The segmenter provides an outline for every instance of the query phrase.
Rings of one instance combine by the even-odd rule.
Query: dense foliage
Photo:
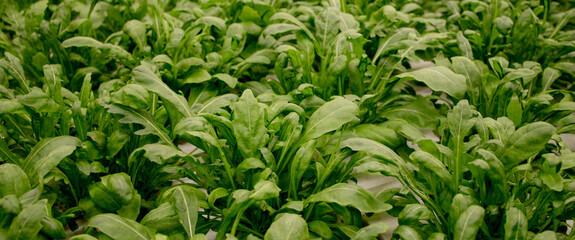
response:
[[[561,134],[575,134],[575,2],[571,0],[553,1],[477,0],[455,1],[380,0],[374,1],[212,0],[192,1],[156,0],[0,0],[0,239],[208,239],[359,239],[375,239],[387,232],[395,239],[573,239],[575,211],[575,156]],[[370,192],[356,183],[358,175],[388,176],[397,179],[402,187]],[[366,220],[370,215],[385,212],[398,220],[399,227]]]

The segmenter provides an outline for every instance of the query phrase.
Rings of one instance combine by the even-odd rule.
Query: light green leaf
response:
[[[173,229],[178,229],[183,225],[181,225],[179,216],[174,209],[170,203],[165,202],[145,215],[141,222],[142,225],[155,229],[161,232],[166,232]]]
[[[254,201],[264,200],[276,197],[278,197],[281,190],[274,182],[267,180],[261,180],[254,186],[254,190],[250,193],[250,199]]]
[[[296,30],[300,30],[301,28],[297,26],[292,24],[282,23],[275,23],[267,26],[265,30],[264,29],[263,34],[268,35],[273,35],[288,32]]]
[[[15,98],[19,101],[18,102],[33,109],[37,112],[42,113],[48,113],[57,112],[59,108],[58,104],[47,94],[37,87],[33,87],[29,93],[24,95],[19,95]]]
[[[545,231],[534,236],[533,240],[556,240],[557,238],[556,233],[552,231],[548,230],[546,231]]]
[[[424,83],[430,88],[435,91],[442,91],[458,99],[462,99],[464,96],[467,89],[466,80],[464,76],[455,73],[448,68],[441,66],[437,66],[433,67],[425,68],[410,72],[404,73],[397,76],[397,77],[402,78],[412,78],[416,80]]]
[[[21,167],[28,176],[29,179],[33,179],[31,183],[35,183],[37,179],[41,179],[50,171],[59,164],[59,162],[69,155],[73,153],[76,147],[80,146],[81,142],[78,138],[70,136],[60,136],[52,138],[46,138],[42,140],[31,150],[26,159],[22,161]]]
[[[17,197],[21,196],[25,193],[31,190],[31,186],[27,176],[25,172],[18,166],[14,164],[9,163],[5,163],[0,166],[0,198],[9,195],[13,194]]]
[[[43,199],[25,208],[13,219],[11,224],[7,235],[8,239],[19,240],[25,240],[34,239],[38,233],[42,228],[41,220],[46,216],[46,209],[47,199]]]
[[[399,225],[395,230],[393,234],[399,236],[401,240],[420,240],[422,239],[419,233],[414,229],[406,225]]]
[[[75,236],[70,238],[70,240],[98,240],[98,239],[90,235],[86,234],[80,234],[82,235],[77,235]]]
[[[480,227],[483,223],[483,218],[485,210],[481,207],[477,205],[470,206],[462,213],[457,222],[454,231],[454,240],[463,240],[474,239]]]
[[[458,44],[463,56],[469,59],[473,59],[473,53],[471,45],[469,41],[463,34],[463,32],[459,31],[457,34],[457,38]]]
[[[400,213],[398,217],[398,221],[400,225],[408,225],[415,224],[419,223],[420,220],[429,220],[433,218],[434,216],[432,212],[426,207],[424,205],[418,204],[409,204],[405,206],[405,207]]]
[[[383,234],[391,227],[383,222],[375,222],[377,223],[372,223],[367,226],[360,229],[352,239],[353,240],[368,240],[377,239],[379,235]]]
[[[146,33],[146,27],[144,23],[138,20],[130,20],[124,25],[124,29],[128,32],[127,33],[133,40],[137,45],[141,52],[142,51],[143,51],[145,46],[147,46]]]
[[[505,240],[510,240],[527,239],[528,231],[528,223],[525,214],[520,210],[514,207],[513,207],[505,212],[506,217],[505,226],[504,224],[505,232]]]
[[[97,228],[101,232],[116,240],[150,240],[155,238],[150,231],[145,227],[135,221],[124,218],[114,214],[101,214],[90,218],[86,224],[86,226]]]
[[[321,202],[336,203],[342,206],[352,206],[364,212],[371,213],[387,211],[393,207],[391,205],[377,200],[371,193],[355,184],[339,183],[332,186],[310,196],[306,201],[309,202]]]
[[[267,231],[264,237],[264,240],[299,240],[308,239],[309,234],[308,229],[307,223],[300,215],[287,213],[288,214],[280,215],[278,219],[273,222]]]
[[[181,85],[185,84],[194,83],[200,83],[208,81],[212,79],[212,77],[206,69],[200,68],[198,69],[192,70],[189,74],[179,81]]]
[[[388,147],[378,142],[369,139],[359,138],[350,138],[345,140],[341,143],[341,147],[348,147],[355,151],[364,152],[371,156],[381,159],[384,159],[396,165],[400,165],[404,163],[404,160],[394,151]]]
[[[346,123],[357,120],[356,116],[359,112],[358,106],[354,103],[341,97],[338,97],[324,104],[312,114],[305,126],[305,130],[300,141],[305,142],[308,140],[317,138],[327,133],[338,129]]]
[[[540,178],[543,183],[552,190],[559,192],[563,191],[564,186],[563,182],[563,178],[557,173],[553,172],[551,173],[541,173]]]
[[[90,37],[77,36],[75,37],[69,38],[62,42],[62,46],[63,48],[76,47],[94,47],[94,48],[99,46],[103,44],[102,43]]]
[[[219,74],[216,74],[212,75],[212,78],[216,78],[224,82],[231,88],[235,88],[238,82],[238,79],[229,75],[230,74],[217,73]]]

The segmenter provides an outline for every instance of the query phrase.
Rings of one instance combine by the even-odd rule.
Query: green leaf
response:
[[[24,95],[18,95],[16,98],[20,103],[33,109],[37,112],[42,113],[49,113],[58,112],[59,108],[58,104],[47,94],[37,87],[33,87],[29,93]]]
[[[18,166],[13,164],[5,163],[0,166],[0,198],[9,195],[13,194],[17,197],[21,196],[25,193],[31,190],[31,186],[27,176],[25,172]]]
[[[217,74],[212,75],[212,78],[216,78],[224,82],[231,88],[235,88],[238,82],[238,79],[228,74],[219,73]]]
[[[397,153],[388,147],[378,142],[369,139],[359,138],[350,138],[345,140],[341,143],[341,147],[348,147],[354,151],[363,152],[367,153],[369,155],[377,158],[386,160],[396,165],[403,165],[404,161]]]
[[[449,184],[451,180],[451,175],[446,168],[444,164],[432,155],[426,152],[420,151],[414,151],[410,156],[411,159],[422,166],[427,169],[441,179],[444,183]]]
[[[135,84],[127,84],[114,93],[112,93],[111,100],[114,103],[119,104],[130,107],[136,109],[146,109],[150,100],[150,96],[148,91],[143,87],[139,85]]]
[[[313,233],[317,234],[318,235],[323,239],[332,239],[333,237],[333,230],[332,232],[329,226],[326,222],[318,220],[315,220],[308,223],[309,230]]]
[[[564,186],[563,182],[563,178],[557,173],[553,172],[551,173],[541,173],[540,178],[543,183],[552,190],[559,192],[563,191]]]
[[[473,53],[471,45],[469,41],[463,34],[464,33],[460,31],[458,32],[457,33],[457,40],[461,51],[463,56],[469,59],[473,59]]]
[[[401,74],[396,77],[403,78],[412,78],[416,80],[424,83],[430,88],[435,91],[442,91],[453,97],[457,99],[462,99],[464,96],[467,89],[466,80],[464,76],[455,73],[448,68],[441,66],[437,66],[433,67],[425,68],[410,72]]]
[[[54,239],[64,239],[68,236],[64,228],[62,223],[53,217],[45,216],[42,220],[41,222],[42,226],[41,232],[46,235]]]
[[[272,21],[281,20],[287,21],[297,26],[307,34],[307,36],[315,42],[316,41],[314,36],[304,24],[296,18],[288,13],[284,12],[277,12],[268,20]]]
[[[461,215],[458,220],[455,226],[454,233],[454,240],[461,240],[474,239],[480,227],[483,223],[483,218],[485,211],[483,208],[477,205],[472,205],[467,208]]]
[[[385,145],[392,148],[398,147],[402,143],[402,139],[393,129],[381,126],[370,124],[362,124],[354,127],[353,129],[358,137],[370,139],[376,141]]]
[[[545,231],[534,236],[533,240],[556,240],[557,238],[557,236],[555,232],[548,230],[546,231]]]
[[[545,122],[534,122],[536,123],[531,123],[520,128],[512,134],[509,137],[505,143],[505,148],[502,148],[498,153],[499,158],[504,164],[506,169],[510,169],[533,155],[541,151],[554,134],[556,130],[554,126]]]
[[[6,51],[5,55],[8,60],[8,61],[4,59],[0,59],[0,68],[2,68],[17,81],[20,86],[24,91],[24,93],[29,93],[30,91],[28,79],[24,76],[24,71],[21,64],[20,63],[20,59],[11,54],[7,52]]]
[[[243,156],[247,158],[252,157],[257,157],[259,149],[265,146],[269,138],[265,124],[265,117],[263,108],[259,106],[258,102],[249,89],[245,90],[238,102],[233,103],[231,106],[232,110],[232,118],[233,130],[237,141],[238,149]]]
[[[25,208],[13,219],[11,224],[7,235],[8,239],[19,240],[25,240],[34,239],[39,232],[42,228],[42,220],[46,215],[46,211],[47,199],[43,199]]]
[[[8,147],[8,145],[4,140],[4,139],[0,137],[0,159],[9,163],[15,164],[19,164],[20,162],[20,161],[16,156],[16,155],[11,152]]]
[[[405,206],[405,207],[400,213],[398,217],[398,221],[400,225],[410,225],[419,223],[420,220],[429,220],[433,218],[434,216],[432,212],[426,207],[424,205],[418,204],[409,204]]]
[[[274,182],[267,180],[261,180],[254,186],[254,190],[250,192],[249,198],[253,201],[258,201],[278,197],[281,190]]]
[[[153,144],[147,144],[140,148],[145,151],[144,156],[154,163],[160,164],[164,164],[168,160],[175,157],[183,157],[187,155],[184,152],[167,145],[157,143]],[[139,161],[139,159],[135,159],[129,158],[129,163],[130,167],[135,162]]]
[[[172,206],[176,211],[179,217],[182,226],[188,235],[190,239],[195,235],[195,228],[198,218],[199,200],[196,195],[187,188],[179,187],[175,187],[173,195],[171,201]]]
[[[477,103],[479,101],[480,91],[481,78],[481,74],[478,68],[472,60],[466,57],[451,57],[453,69],[455,73],[463,75],[465,77],[467,86],[467,91],[471,99],[470,99],[473,103]]]
[[[542,80],[542,89],[541,91],[542,93],[547,92],[548,88],[549,90],[555,80],[561,75],[561,72],[555,69],[548,67],[543,71]]]
[[[183,85],[183,84],[196,83],[200,83],[208,81],[212,79],[212,77],[206,69],[200,68],[201,69],[196,69],[191,71],[191,73],[186,76],[182,79],[179,80],[179,83]]]
[[[86,234],[81,234],[70,238],[70,240],[96,240],[98,239],[90,235]]]
[[[138,20],[130,20],[124,25],[124,29],[128,32],[127,33],[133,40],[137,45],[140,50],[142,52],[147,45],[146,34],[146,27],[144,23]]]
[[[137,219],[140,213],[140,210],[142,201],[141,197],[138,193],[134,192],[132,199],[132,201],[126,205],[122,206],[122,208],[117,211],[118,215],[125,218],[133,220]]]
[[[443,233],[441,233],[437,232],[432,234],[426,239],[429,240],[444,240],[448,239],[446,235]]]
[[[62,46],[63,48],[76,47],[92,47],[94,48],[99,46],[103,44],[101,42],[89,37],[77,36],[75,37],[69,38],[62,42]]]
[[[397,107],[389,108],[385,109],[380,115],[381,117],[386,118],[391,120],[396,119],[400,119],[405,121],[419,128],[424,129],[428,129],[435,130],[439,124],[439,121],[441,117],[439,113],[432,102],[428,100],[423,98],[418,99],[410,102]]]
[[[282,33],[289,32],[296,30],[300,30],[301,28],[298,26],[292,24],[282,23],[275,23],[267,26],[263,32],[263,34],[268,35],[273,35]]]
[[[174,229],[179,229],[182,225],[180,222],[180,218],[170,203],[166,202],[161,204],[157,208],[153,209],[147,214],[144,217],[141,221],[141,225],[155,229],[161,232],[168,232]]]
[[[371,193],[355,184],[338,183],[310,196],[306,201],[309,202],[322,202],[335,203],[344,206],[352,206],[364,212],[371,213],[387,211],[393,207],[391,205],[377,200]]]
[[[336,97],[335,99],[324,104],[312,114],[305,126],[305,130],[302,135],[301,142],[317,138],[327,133],[338,129],[345,124],[349,122],[359,120],[355,117],[359,112],[358,106],[354,103],[341,97]]]
[[[117,215],[113,214],[101,214],[90,218],[85,226],[97,228],[101,232],[116,240],[150,240],[155,238],[150,231],[145,227],[138,223],[132,220],[126,219]]]
[[[528,222],[524,213],[520,210],[514,207],[513,207],[505,212],[506,217],[505,226],[504,224],[505,232],[505,240],[527,239],[528,231]]]
[[[215,113],[221,111],[221,108],[228,106],[234,101],[238,98],[237,95],[233,94],[224,94],[222,95],[221,95],[210,98],[206,101],[200,104],[194,105],[192,106],[194,107],[198,106],[197,107],[197,109],[195,108],[194,109],[198,115],[202,113]]]
[[[153,92],[159,96],[165,101],[170,103],[172,105],[185,117],[190,117],[194,116],[187,102],[183,96],[177,94],[173,91],[154,73],[152,65],[143,61],[141,65],[133,69],[134,78],[134,82],[145,87],[149,91]]]
[[[112,174],[104,176],[101,178],[103,186],[104,186],[116,201],[123,205],[127,205],[131,203],[135,194],[135,191],[130,178],[126,173],[121,172],[121,173]]]
[[[285,240],[308,239],[309,235],[307,223],[300,215],[287,213],[279,216],[271,225],[265,234],[264,240]]]
[[[375,222],[377,223],[372,223],[367,226],[360,229],[352,239],[353,240],[368,240],[377,239],[379,235],[384,234],[391,227],[383,222]]]
[[[96,182],[98,183],[93,184],[88,187],[89,194],[91,198],[98,207],[104,210],[110,211],[111,212],[116,211],[122,208],[122,205],[113,195],[101,182]]]
[[[24,171],[32,181],[31,183],[35,183],[39,179],[41,180],[50,171],[59,164],[59,162],[69,155],[73,153],[76,147],[80,146],[81,142],[78,138],[70,136],[58,136],[58,137],[42,139],[29,153],[25,160],[23,160],[21,166]]]
[[[108,112],[125,116],[118,121],[124,123],[135,123],[143,126],[143,128],[134,133],[138,135],[143,135],[152,134],[157,136],[160,138],[160,142],[164,143],[176,148],[169,136],[168,137],[167,130],[163,127],[156,123],[154,118],[147,112],[141,110],[137,110],[117,105],[105,105],[106,108],[108,108]]]
[[[400,239],[405,240],[420,240],[422,239],[419,233],[414,229],[406,225],[399,225],[395,230],[393,234],[396,235],[398,235]]]

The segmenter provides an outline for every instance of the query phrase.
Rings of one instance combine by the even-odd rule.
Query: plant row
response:
[[[209,231],[219,239],[375,239],[389,231],[394,239],[573,239],[575,211],[575,155],[561,136],[575,133],[575,9],[573,0],[555,1],[474,0],[460,1],[370,1],[214,0],[192,1],[150,0],[7,0],[0,3],[0,239],[206,239]],[[402,186],[371,192],[356,184],[359,175],[391,176]],[[371,215],[385,212],[398,220],[395,230],[384,223],[367,221]],[[181,150],[191,144],[192,152]]]

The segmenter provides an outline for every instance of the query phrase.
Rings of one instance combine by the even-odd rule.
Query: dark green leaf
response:
[[[520,163],[529,157],[541,151],[551,138],[555,132],[555,127],[548,123],[544,122],[535,122],[521,127],[510,136],[505,143],[505,148],[501,149],[497,154],[507,169],[511,168]]]
[[[231,106],[233,110],[232,115],[232,122],[239,150],[242,155],[247,158],[250,157],[257,157],[258,153],[258,149],[264,147],[267,142],[269,137],[267,133],[267,129],[265,125],[265,121],[264,110],[259,106],[258,102],[250,90],[245,90],[238,102],[232,104]]]

